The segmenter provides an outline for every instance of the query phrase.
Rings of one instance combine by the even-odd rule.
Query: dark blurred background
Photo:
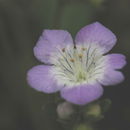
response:
[[[35,58],[33,54],[33,48],[37,40],[43,29],[65,29],[69,31],[74,36],[78,30],[82,27],[95,21],[99,21],[100,22],[112,30],[117,36],[118,40],[117,45],[113,48],[112,52],[125,54],[127,57],[127,61],[129,62],[130,56],[130,0],[0,0],[0,130],[62,130],[61,126],[56,120],[56,114],[53,108],[53,105],[48,105],[48,109],[45,113],[44,109],[45,105],[52,101],[54,95],[49,95],[42,93],[36,91],[29,87],[26,81],[26,73],[28,69],[35,65],[40,64]],[[110,110],[105,114],[105,118],[98,123],[97,126],[98,130],[130,130],[130,96],[129,63],[123,70],[124,75],[125,73],[126,80],[122,83],[116,86],[106,87],[104,95],[102,98],[110,98],[112,101],[112,106]]]

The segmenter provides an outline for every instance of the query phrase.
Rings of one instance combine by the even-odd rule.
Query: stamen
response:
[[[79,54],[79,58],[82,58],[83,56],[83,54]]]
[[[81,46],[80,45],[68,46],[66,48],[58,49],[56,54],[55,56],[54,54],[55,58],[52,57],[52,62],[55,66],[54,68],[53,66],[52,72],[58,82],[59,83],[68,85],[72,86],[76,84],[88,83],[92,83],[103,75],[105,67],[105,62],[100,51],[97,46],[91,46],[91,44],[87,45]]]
[[[72,62],[76,61],[74,59],[70,59],[71,63]]]
[[[87,48],[83,48],[85,47],[81,48],[83,52],[84,51],[88,49]]]
[[[65,48],[64,49],[63,47],[62,52],[65,52]]]

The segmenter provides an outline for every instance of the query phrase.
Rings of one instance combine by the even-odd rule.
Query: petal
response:
[[[27,80],[30,86],[35,89],[39,91],[41,91],[46,93],[50,93],[55,92],[62,88],[62,86],[58,86],[56,83],[56,82],[53,78],[49,73],[49,71],[51,67],[52,66],[39,65],[37,66],[36,66],[29,70],[27,74]]]
[[[34,48],[34,54],[38,60],[40,60],[42,62],[49,63],[49,59],[51,55],[51,53],[57,50],[57,48],[64,48],[66,45],[71,44],[72,46],[73,42],[71,35],[66,31],[62,30],[44,30],[37,43],[35,47]]]
[[[110,69],[108,69],[104,75],[104,77],[102,79],[98,80],[101,84],[106,86],[111,85],[115,85],[122,82],[124,79],[124,77],[122,73],[118,71]]]
[[[99,98],[103,93],[103,89],[99,84],[91,85],[87,85],[83,84],[85,85],[74,86],[70,88],[71,87],[64,87],[61,91],[61,96],[68,101],[75,104],[83,105],[93,101]]]
[[[119,69],[123,68],[126,64],[126,57],[124,55],[120,54],[109,54],[105,56],[108,60],[108,65],[114,69]]]
[[[104,54],[105,53],[112,49],[112,48],[115,44],[117,40],[115,35],[107,28],[98,22],[94,22],[96,23],[93,23],[84,27],[77,33],[76,38],[76,44],[96,44],[100,45],[103,49]]]

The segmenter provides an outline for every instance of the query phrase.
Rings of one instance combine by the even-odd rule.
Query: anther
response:
[[[74,59],[70,59],[71,63],[72,62],[76,61]]]
[[[83,51],[87,50],[85,49],[87,48],[82,48]]]
[[[79,58],[82,58],[84,56],[81,54],[79,54]]]
[[[65,48],[64,49],[63,47],[62,52],[65,52]]]

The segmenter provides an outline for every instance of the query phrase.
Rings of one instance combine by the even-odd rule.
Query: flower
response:
[[[61,97],[72,103],[82,105],[86,104],[95,100],[99,98],[103,93],[103,86],[114,85],[124,80],[124,77],[122,73],[117,70],[123,68],[126,63],[125,56],[121,54],[110,54],[104,55],[109,51],[110,51],[115,44],[117,40],[115,35],[108,29],[98,22],[96,22],[82,28],[77,34],[74,42],[71,36],[67,31],[63,30],[44,30],[37,43],[34,49],[34,54],[37,59],[46,64],[36,66],[29,70],[27,74],[27,80],[30,86],[39,91],[47,93],[51,93],[55,92],[60,91]]]

